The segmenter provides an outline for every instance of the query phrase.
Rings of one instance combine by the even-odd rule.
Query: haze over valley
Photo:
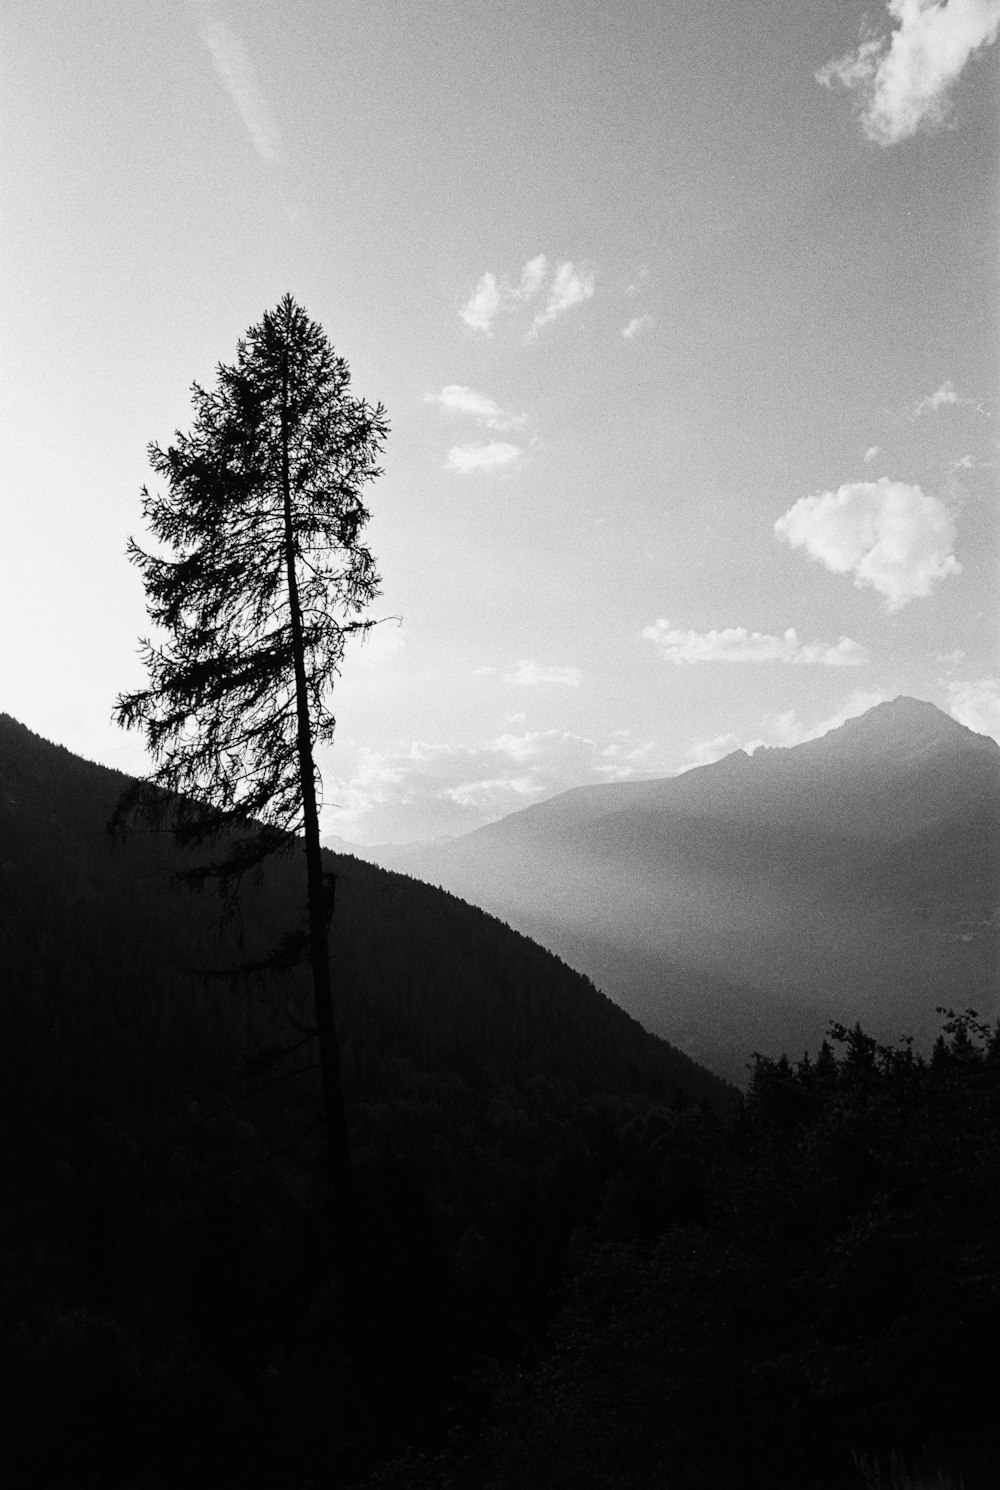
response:
[[[448,843],[371,851],[377,861],[428,881],[488,910],[559,953],[642,1021],[730,1080],[742,1080],[750,1052],[813,1048],[831,1020],[862,1023],[883,1039],[911,1033],[926,1041],[938,1032],[936,1005],[947,1002],[995,1013],[1000,995],[1000,747],[924,702],[898,697],[808,744],[740,752],[670,779],[580,787]]]

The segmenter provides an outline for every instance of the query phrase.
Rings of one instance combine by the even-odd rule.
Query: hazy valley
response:
[[[644,1023],[732,1081],[744,1080],[750,1052],[814,1049],[830,1020],[861,1021],[883,1040],[910,1032],[926,1042],[938,1029],[935,1007],[945,1002],[994,1014],[1000,997],[1000,747],[924,702],[900,697],[816,740],[791,748],[740,752],[673,778],[580,787],[450,842],[370,851],[377,861],[453,892],[556,951]]]

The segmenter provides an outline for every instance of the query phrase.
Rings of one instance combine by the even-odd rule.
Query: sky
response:
[[[382,575],[381,626],[349,650],[333,694],[338,738],[322,756],[325,834],[368,845],[461,833],[574,785],[674,773],[756,744],[794,745],[899,692],[930,700],[972,728],[1000,738],[998,567],[998,195],[1000,0],[717,0],[699,7],[682,0],[252,0],[5,0],[0,109],[0,710],[87,758],[141,773],[143,743],[111,722],[116,695],[144,686],[137,641],[149,631],[140,576],[124,557],[128,534],[143,542],[139,489],[152,479],[145,450],[190,426],[192,381],[209,384],[246,329],[291,291],[351,365],[353,393],[385,404],[392,425],[366,531]]]

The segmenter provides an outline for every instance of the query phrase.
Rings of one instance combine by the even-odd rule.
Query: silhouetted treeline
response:
[[[939,1459],[965,1474],[965,1490],[989,1484],[993,1383],[978,1360],[996,1338],[1000,1295],[1000,1041],[970,1016],[954,1017],[928,1060],[843,1029],[811,1061],[757,1060],[746,1101],[650,1035],[554,958],[449,895],[342,860],[334,938],[361,1212],[369,1348],[360,1359],[346,1349],[346,1298],[332,1259],[306,987],[297,973],[203,978],[196,969],[261,958],[299,903],[290,863],[245,901],[243,944],[215,936],[213,903],[168,888],[175,850],[158,836],[112,851],[103,824],[122,781],[0,719],[0,968],[0,1387],[4,1482],[43,1490],[351,1486],[358,1490],[614,1486],[629,1490],[866,1485],[854,1458]]]
[[[384,1490],[462,1485],[518,1490],[670,1487],[674,1490],[798,1490],[802,1487],[985,1490],[996,1483],[994,1354],[1000,1321],[1000,1029],[951,1011],[929,1060],[915,1054],[910,1043],[882,1046],[860,1029],[834,1026],[815,1059],[756,1059],[743,1113],[732,1126],[703,1111],[647,1115],[619,1131],[619,1170],[608,1186],[598,1219],[578,1247],[552,1328],[532,1369],[499,1375],[482,1424],[437,1458],[413,1455],[376,1481]]]

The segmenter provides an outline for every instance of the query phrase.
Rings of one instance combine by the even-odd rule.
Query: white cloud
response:
[[[621,334],[623,338],[630,340],[635,338],[640,332],[648,327],[653,327],[654,319],[650,314],[644,314],[632,318],[622,330]]]
[[[504,682],[515,685],[530,686],[553,685],[567,687],[578,687],[582,679],[582,671],[576,666],[548,666],[532,661],[524,661],[517,666],[514,671],[504,676]]]
[[[989,735],[1000,743],[1000,678],[985,678],[975,681],[950,683],[948,689],[950,714],[959,722],[978,733]]]
[[[608,744],[565,731],[551,730],[501,734],[484,744],[460,745],[415,741],[391,751],[363,750],[350,778],[329,781],[322,830],[359,843],[400,842],[462,833],[587,780],[595,781],[606,777]],[[642,774],[621,761],[619,776]],[[619,733],[609,745],[622,745],[625,737]]]
[[[711,764],[731,754],[742,747],[737,736],[729,731],[693,746],[686,754],[686,762],[681,770],[687,770],[699,766]]]
[[[548,262],[545,254],[540,254],[525,263],[522,273],[518,292],[518,297],[522,299],[531,299],[541,290],[547,272]]]
[[[955,405],[966,400],[961,400],[952,380],[947,379],[932,393],[921,399],[914,407],[914,417],[919,417],[923,414],[930,412],[935,412],[944,406]]]
[[[563,313],[593,297],[595,290],[595,278],[593,272],[582,267],[578,268],[571,262],[567,261],[559,265],[550,287],[545,309],[535,316],[528,334],[528,339],[533,339],[541,328],[550,323]]]
[[[649,754],[657,744],[652,739],[636,744],[630,730],[623,729],[615,732],[610,742],[600,751],[601,761],[594,768],[595,772],[609,780],[619,781],[649,774],[649,768],[644,762],[648,761]]]
[[[470,444],[453,447],[449,450],[445,470],[463,475],[479,472],[491,472],[501,469],[515,461],[522,451],[519,446],[505,442],[496,441],[486,445],[476,445]]]
[[[728,732],[693,746],[687,753],[687,761],[682,770],[713,763],[740,748],[751,754],[760,747],[788,748],[820,737],[894,696],[887,689],[854,690],[837,711],[812,724],[807,724],[800,719],[794,709],[766,716],[762,722],[760,734],[741,741],[735,734]]]
[[[528,417],[524,414],[514,414],[504,410],[490,397],[471,388],[459,385],[446,385],[438,394],[428,393],[424,396],[425,402],[436,403],[447,412],[469,415],[482,426],[503,432],[523,427]]]
[[[480,278],[470,297],[461,310],[461,318],[470,329],[481,331],[487,335],[492,335],[492,327],[501,305],[501,292],[493,273],[485,272]]]
[[[749,753],[763,745],[789,747],[819,738],[894,696],[883,687],[871,690],[854,690],[842,706],[832,714],[810,725],[801,722],[794,710],[766,716],[762,726],[762,734],[747,741],[744,747]]]
[[[884,597],[886,610],[891,614],[913,599],[927,597],[937,582],[962,570],[954,554],[955,518],[938,498],[924,493],[919,486],[882,478],[874,482],[849,483],[830,491],[800,499],[774,524],[775,535],[793,547],[804,547],[808,555],[836,574],[853,573],[855,587],[872,587]]]
[[[212,18],[204,1],[193,0],[193,7],[200,17],[199,32],[212,57],[217,74],[235,106],[258,154],[266,161],[280,161],[283,155],[279,132],[263,93],[255,66],[239,36],[222,21]]]
[[[651,640],[660,647],[664,659],[678,665],[708,662],[817,664],[832,666],[862,666],[869,661],[865,649],[848,637],[841,637],[836,644],[801,643],[794,628],[788,628],[781,637],[749,631],[744,627],[734,627],[701,633],[673,628],[662,618],[641,633],[643,639]]]
[[[506,276],[499,278],[489,271],[482,275],[470,297],[461,310],[462,319],[470,328],[491,336],[497,316],[535,298],[542,291],[549,273],[549,262],[546,254],[539,254],[526,261],[517,282],[513,283]],[[567,261],[558,265],[550,283],[545,308],[535,316],[527,335],[528,340],[534,339],[539,329],[567,310],[594,296],[595,277],[591,270]]]
[[[880,447],[877,445],[872,445],[865,451],[863,459],[866,464],[870,464],[880,453]]]
[[[888,36],[864,35],[857,50],[830,62],[816,73],[817,81],[830,88],[839,83],[856,97],[863,131],[873,142],[887,147],[915,134],[920,129],[940,128],[949,118],[951,89],[973,53],[993,43],[1000,29],[1000,0],[892,0],[888,0],[888,14],[897,25]]]

